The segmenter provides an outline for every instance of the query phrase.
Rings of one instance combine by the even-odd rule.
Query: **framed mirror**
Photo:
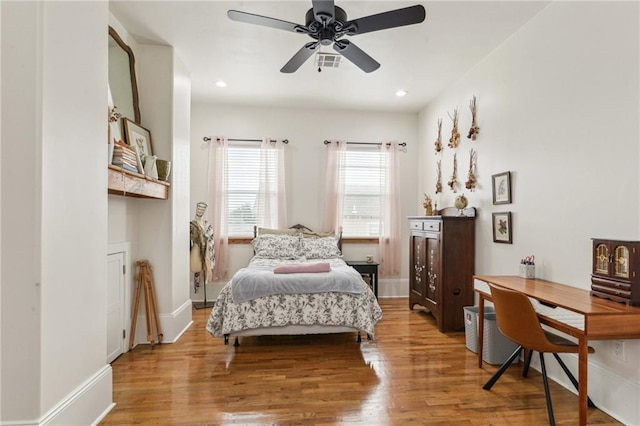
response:
[[[113,28],[109,25],[109,71],[108,76],[110,93],[112,98],[113,104],[122,115],[140,124],[140,113],[138,101],[138,91],[135,70],[135,59],[132,49],[127,45],[123,41]]]

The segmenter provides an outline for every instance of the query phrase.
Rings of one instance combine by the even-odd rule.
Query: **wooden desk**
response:
[[[579,425],[586,425],[587,417],[587,402],[588,340],[635,339],[640,338],[640,307],[635,307],[592,296],[589,291],[539,279],[524,279],[517,276],[474,276],[474,290],[479,294],[479,324],[484,324],[484,300],[492,300],[488,283],[523,293],[530,297],[541,323],[577,338],[579,347],[578,358],[578,379]],[[482,368],[483,327],[478,327],[478,365]],[[552,308],[537,302],[543,302],[557,306]]]

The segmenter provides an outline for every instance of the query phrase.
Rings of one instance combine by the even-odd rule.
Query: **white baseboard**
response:
[[[398,278],[382,279],[382,278],[378,280],[378,298],[394,298],[409,297],[409,282],[408,278]]]
[[[590,360],[588,368],[588,394],[598,408],[623,424],[628,425],[640,425],[640,407],[637,402],[640,398],[640,383],[633,382],[627,378],[616,373],[606,366]],[[546,354],[545,361],[548,377],[573,393],[577,395],[576,390],[556,361]],[[577,367],[579,358],[574,354],[562,354],[561,357],[574,376],[578,377]],[[532,358],[531,367],[540,372],[540,367],[537,355]]]
[[[107,364],[57,404],[43,416],[36,424],[39,425],[88,425],[97,424],[102,417],[114,406],[112,398],[112,370],[111,365]],[[24,425],[29,423],[21,423]]]
[[[170,314],[159,314],[160,327],[163,335],[163,343],[175,343],[183,333],[189,328],[192,323],[192,304],[191,300],[187,300],[178,308]],[[151,344],[147,339],[146,326],[146,315],[143,313],[138,315],[136,326],[136,335],[134,341],[134,345],[141,344]]]

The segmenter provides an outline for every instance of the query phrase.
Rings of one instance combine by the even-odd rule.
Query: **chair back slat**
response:
[[[569,350],[565,345],[556,345],[549,340],[540,323],[538,316],[529,299],[525,294],[489,284],[496,314],[496,320],[499,330],[507,337],[514,342],[526,348],[535,350],[539,352],[574,352],[573,348]]]

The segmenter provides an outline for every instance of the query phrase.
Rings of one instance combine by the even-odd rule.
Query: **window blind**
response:
[[[381,206],[381,197],[386,170],[385,155],[376,148],[357,147],[359,148],[349,149],[343,153],[344,157],[341,162],[340,177],[344,184],[344,197],[342,217],[343,221],[343,237],[379,237]]]
[[[227,151],[227,173],[225,177],[225,183],[227,202],[228,235],[236,237],[253,236],[253,228],[257,223],[257,216],[256,205],[258,197],[260,168],[260,146],[255,144],[230,144]]]

